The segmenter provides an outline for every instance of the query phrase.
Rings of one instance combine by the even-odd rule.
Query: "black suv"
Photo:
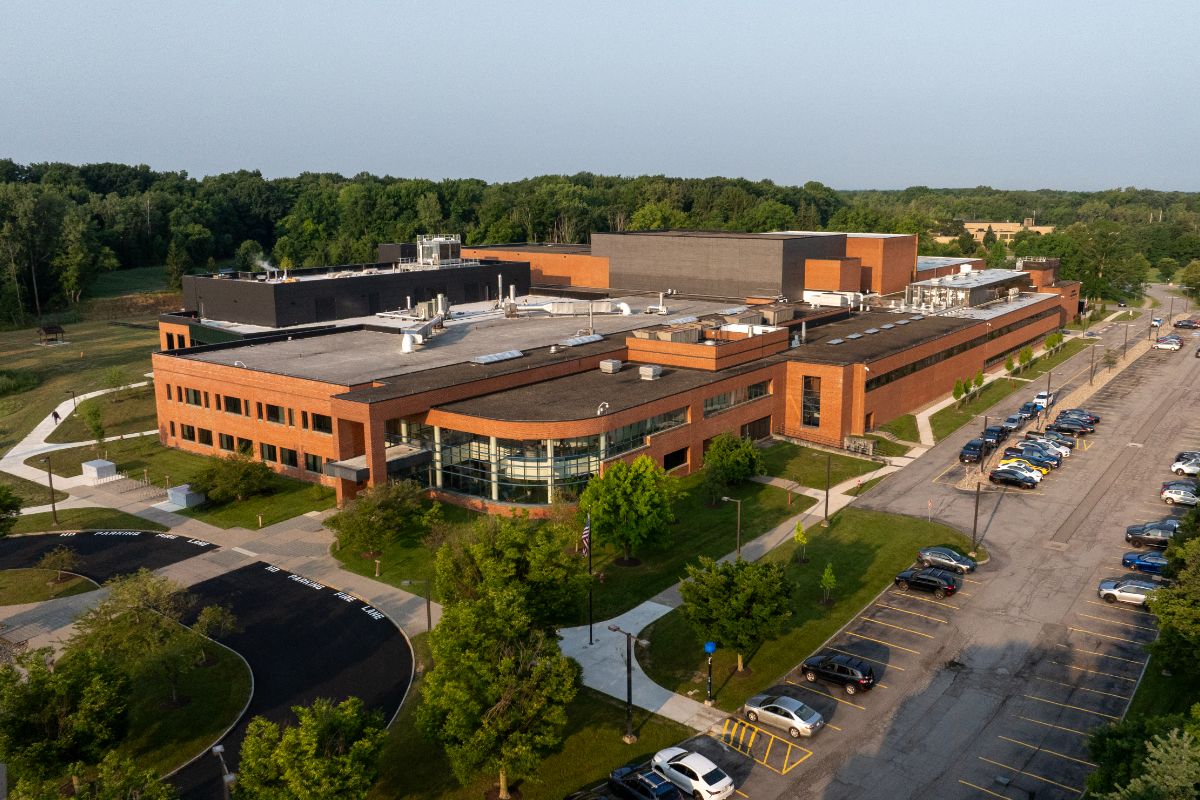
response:
[[[1062,433],[1074,436],[1083,436],[1094,432],[1094,427],[1081,419],[1073,418],[1060,418],[1046,427],[1046,430]]]
[[[869,690],[876,683],[873,668],[859,658],[838,653],[814,655],[802,662],[802,672],[807,681],[814,682],[820,679],[828,682],[842,685],[847,694],[853,695],[860,691]]]
[[[976,438],[969,441],[962,448],[959,455],[959,461],[964,464],[969,463],[976,463],[982,460],[994,447],[983,439]]]
[[[683,800],[687,796],[666,778],[651,769],[640,769],[636,767],[626,766],[612,771],[608,780],[608,787],[616,796],[633,800]]]
[[[959,580],[947,570],[932,568],[914,569],[910,568],[899,573],[894,581],[897,588],[903,591],[911,589],[930,592],[937,598],[940,599],[952,594],[959,588]]]
[[[993,447],[998,446],[999,443],[1007,439],[1009,435],[1009,431],[1001,425],[988,426],[982,433],[981,438]]]
[[[1175,518],[1167,518],[1138,525],[1132,525],[1127,527],[1124,539],[1135,547],[1147,546],[1162,549],[1167,547],[1178,527],[1179,520]]]

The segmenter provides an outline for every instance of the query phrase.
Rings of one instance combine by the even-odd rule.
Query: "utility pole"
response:
[[[828,452],[827,457],[826,479],[825,496],[825,503],[824,518],[822,524],[826,529],[829,525],[829,500],[831,476],[831,460],[832,454]]]
[[[974,502],[974,513],[972,533],[972,543],[970,555],[974,559],[977,549],[977,534],[979,507],[981,484],[977,481]]]
[[[1090,348],[1091,354],[1090,367],[1089,382],[1090,386],[1094,381],[1095,352],[1096,345],[1093,343]]]
[[[1124,360],[1126,354],[1127,348],[1128,339],[1129,331],[1129,323],[1126,323],[1125,328],[1123,345],[1122,352],[1122,360]]]
[[[45,462],[50,496],[50,503],[52,511],[52,520],[56,526],[60,523],[57,515],[53,483],[53,474],[51,468],[50,456],[46,455],[41,460]]]

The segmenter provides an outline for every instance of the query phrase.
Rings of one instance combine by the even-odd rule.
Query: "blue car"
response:
[[[1167,559],[1162,553],[1155,551],[1136,551],[1126,553],[1122,559],[1122,566],[1140,572],[1161,576],[1167,564]]]
[[[1036,466],[1046,469],[1054,469],[1061,465],[1061,459],[1056,457],[1052,457],[1039,449],[1024,447],[1025,448],[1015,446],[1007,448],[1003,451],[1006,457],[1016,457],[1021,458]]]

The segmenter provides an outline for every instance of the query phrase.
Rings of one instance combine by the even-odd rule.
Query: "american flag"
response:
[[[590,528],[590,513],[586,518],[585,524],[583,528],[581,540],[582,540],[583,555],[590,555],[590,537],[591,533]]]

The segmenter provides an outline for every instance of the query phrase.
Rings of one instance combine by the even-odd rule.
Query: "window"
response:
[[[260,445],[260,451],[261,459],[265,462],[278,462],[278,454],[276,446],[270,444],[262,443]]]
[[[270,404],[266,404],[265,409],[265,417],[266,421],[278,424],[284,424],[284,410],[281,406]]]
[[[209,394],[206,390],[203,394],[203,406],[208,409],[210,406]]]
[[[180,424],[180,434],[181,438],[187,441],[196,441],[196,430],[194,426],[186,424]]]
[[[281,448],[280,451],[280,463],[286,466],[294,468],[298,466],[298,462],[297,451],[293,449]]]
[[[287,408],[287,424],[290,426],[294,426],[294,416],[292,408]]]
[[[232,452],[235,450],[234,439],[230,434],[218,434],[218,440],[220,449],[228,452]]]
[[[184,399],[185,403],[195,406],[202,406],[202,399],[201,392],[198,390],[189,388],[184,390]]]
[[[821,378],[813,376],[804,376],[802,394],[802,422],[803,426],[820,427],[821,405]]]
[[[237,439],[237,450],[244,455],[251,455],[253,448],[253,444],[251,440],[240,438]]]
[[[212,446],[213,444],[213,438],[211,430],[201,428],[197,430],[197,434],[198,442],[203,445]]]
[[[304,461],[306,471],[314,473],[322,473],[322,462],[320,456],[312,454],[305,454]]]
[[[744,387],[740,387],[704,400],[704,414],[706,418],[722,412],[735,406],[769,395],[769,381],[762,381]]]
[[[301,411],[302,428],[307,430],[309,428],[308,413],[307,411]]]
[[[669,471],[685,465],[688,457],[688,448],[685,447],[669,453],[664,456],[663,466],[665,470]]]
[[[170,384],[166,384],[165,386],[166,398],[168,401],[172,399],[172,388]]]
[[[175,437],[175,424],[172,420],[169,423],[169,433],[171,437]]]
[[[321,433],[332,434],[333,430],[332,420],[330,416],[321,414],[313,413],[311,417],[312,430]]]
[[[605,457],[611,457],[646,445],[646,437],[668,429],[687,424],[687,408],[682,408],[609,431]]]
[[[262,420],[263,418],[263,404],[260,402],[256,402],[257,419]]]
[[[242,415],[242,400],[236,397],[224,396],[223,399],[223,403],[224,411],[228,413]]]

